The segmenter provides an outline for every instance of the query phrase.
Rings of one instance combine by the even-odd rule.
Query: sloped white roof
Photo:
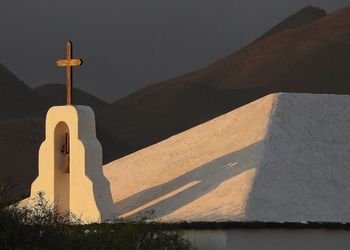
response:
[[[113,197],[118,215],[131,218],[142,212],[154,210],[156,217],[164,221],[299,221],[350,221],[350,96],[335,95],[293,94],[282,93],[269,95],[233,111],[181,133],[161,142],[110,163],[104,166],[104,173],[110,182]]]

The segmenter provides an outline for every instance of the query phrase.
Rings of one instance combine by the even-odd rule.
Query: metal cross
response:
[[[64,60],[58,60],[57,62],[57,66],[66,67],[66,86],[67,98],[66,96],[67,101],[67,105],[72,105],[72,66],[78,66],[82,64],[82,61],[79,59],[72,59],[72,42],[70,41],[68,41],[66,45],[66,59]]]

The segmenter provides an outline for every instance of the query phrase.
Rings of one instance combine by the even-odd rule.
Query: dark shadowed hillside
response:
[[[55,104],[53,105],[65,105],[66,101],[66,85],[60,84],[47,84],[34,88],[34,89],[38,94],[50,100]],[[82,90],[75,88],[73,88],[74,98],[73,102],[80,105],[87,105],[95,109],[95,108],[100,107],[107,105],[107,103],[96,97]]]
[[[159,141],[252,101],[269,93],[282,91],[289,92],[332,93],[350,94],[350,29],[350,7],[333,13],[318,20],[297,28],[284,30],[252,43],[239,51],[201,70],[167,81],[154,84],[117,101],[99,112],[100,121],[114,133],[118,134],[121,138],[137,148],[141,148]]]
[[[274,34],[290,29],[299,27],[308,24],[321,18],[327,15],[326,11],[322,9],[315,7],[311,6],[307,6],[288,18],[284,20],[271,29],[263,35],[257,40],[262,39],[263,39]]]
[[[47,109],[51,104],[47,99],[39,95],[34,91],[26,85],[4,66],[0,64],[0,119],[4,119],[21,117],[25,117],[35,115],[43,115]]]

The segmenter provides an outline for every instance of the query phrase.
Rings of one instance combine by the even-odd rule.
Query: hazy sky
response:
[[[336,10],[350,4],[350,0],[179,0],[61,0],[57,1],[39,0],[1,0],[0,11],[0,61],[31,87],[47,83],[64,82],[64,69],[56,67],[55,61],[65,57],[65,43],[69,38],[74,44],[74,57],[84,59],[84,65],[74,70],[74,85],[109,101],[114,100],[152,83],[171,78],[202,67],[232,53],[256,38],[281,20],[310,4],[323,8],[328,12]]]

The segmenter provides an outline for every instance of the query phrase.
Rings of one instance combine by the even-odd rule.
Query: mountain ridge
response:
[[[53,105],[65,105],[66,89],[66,85],[59,83],[50,83],[48,84],[44,84],[37,87],[33,88],[34,91],[40,95],[50,100],[55,104]],[[96,108],[104,106],[108,104],[108,103],[91,94],[86,91],[74,87],[72,91],[73,91],[73,102],[78,104],[81,105],[85,105],[93,107],[91,108]]]
[[[296,13],[285,19],[276,25],[271,29],[265,33],[260,37],[256,40],[260,40],[277,33],[287,30],[299,27],[313,22],[327,15],[327,12],[323,9],[309,5]]]
[[[350,41],[350,7],[339,10],[317,20],[297,28],[288,29],[252,43],[238,51],[204,68],[177,78],[153,84],[114,102],[98,113],[99,118],[111,131],[130,143],[137,149],[150,145],[231,110],[248,103],[265,95],[276,92],[293,92],[350,94],[350,87],[347,83],[350,78],[349,70],[350,66],[350,59],[343,55],[350,54],[350,49],[347,45]]]
[[[29,114],[38,115],[42,115],[43,113],[51,104],[49,100],[41,96],[40,96],[17,77],[6,67],[0,64],[0,119],[9,119],[19,117],[25,117]],[[25,105],[26,103],[32,106]]]

